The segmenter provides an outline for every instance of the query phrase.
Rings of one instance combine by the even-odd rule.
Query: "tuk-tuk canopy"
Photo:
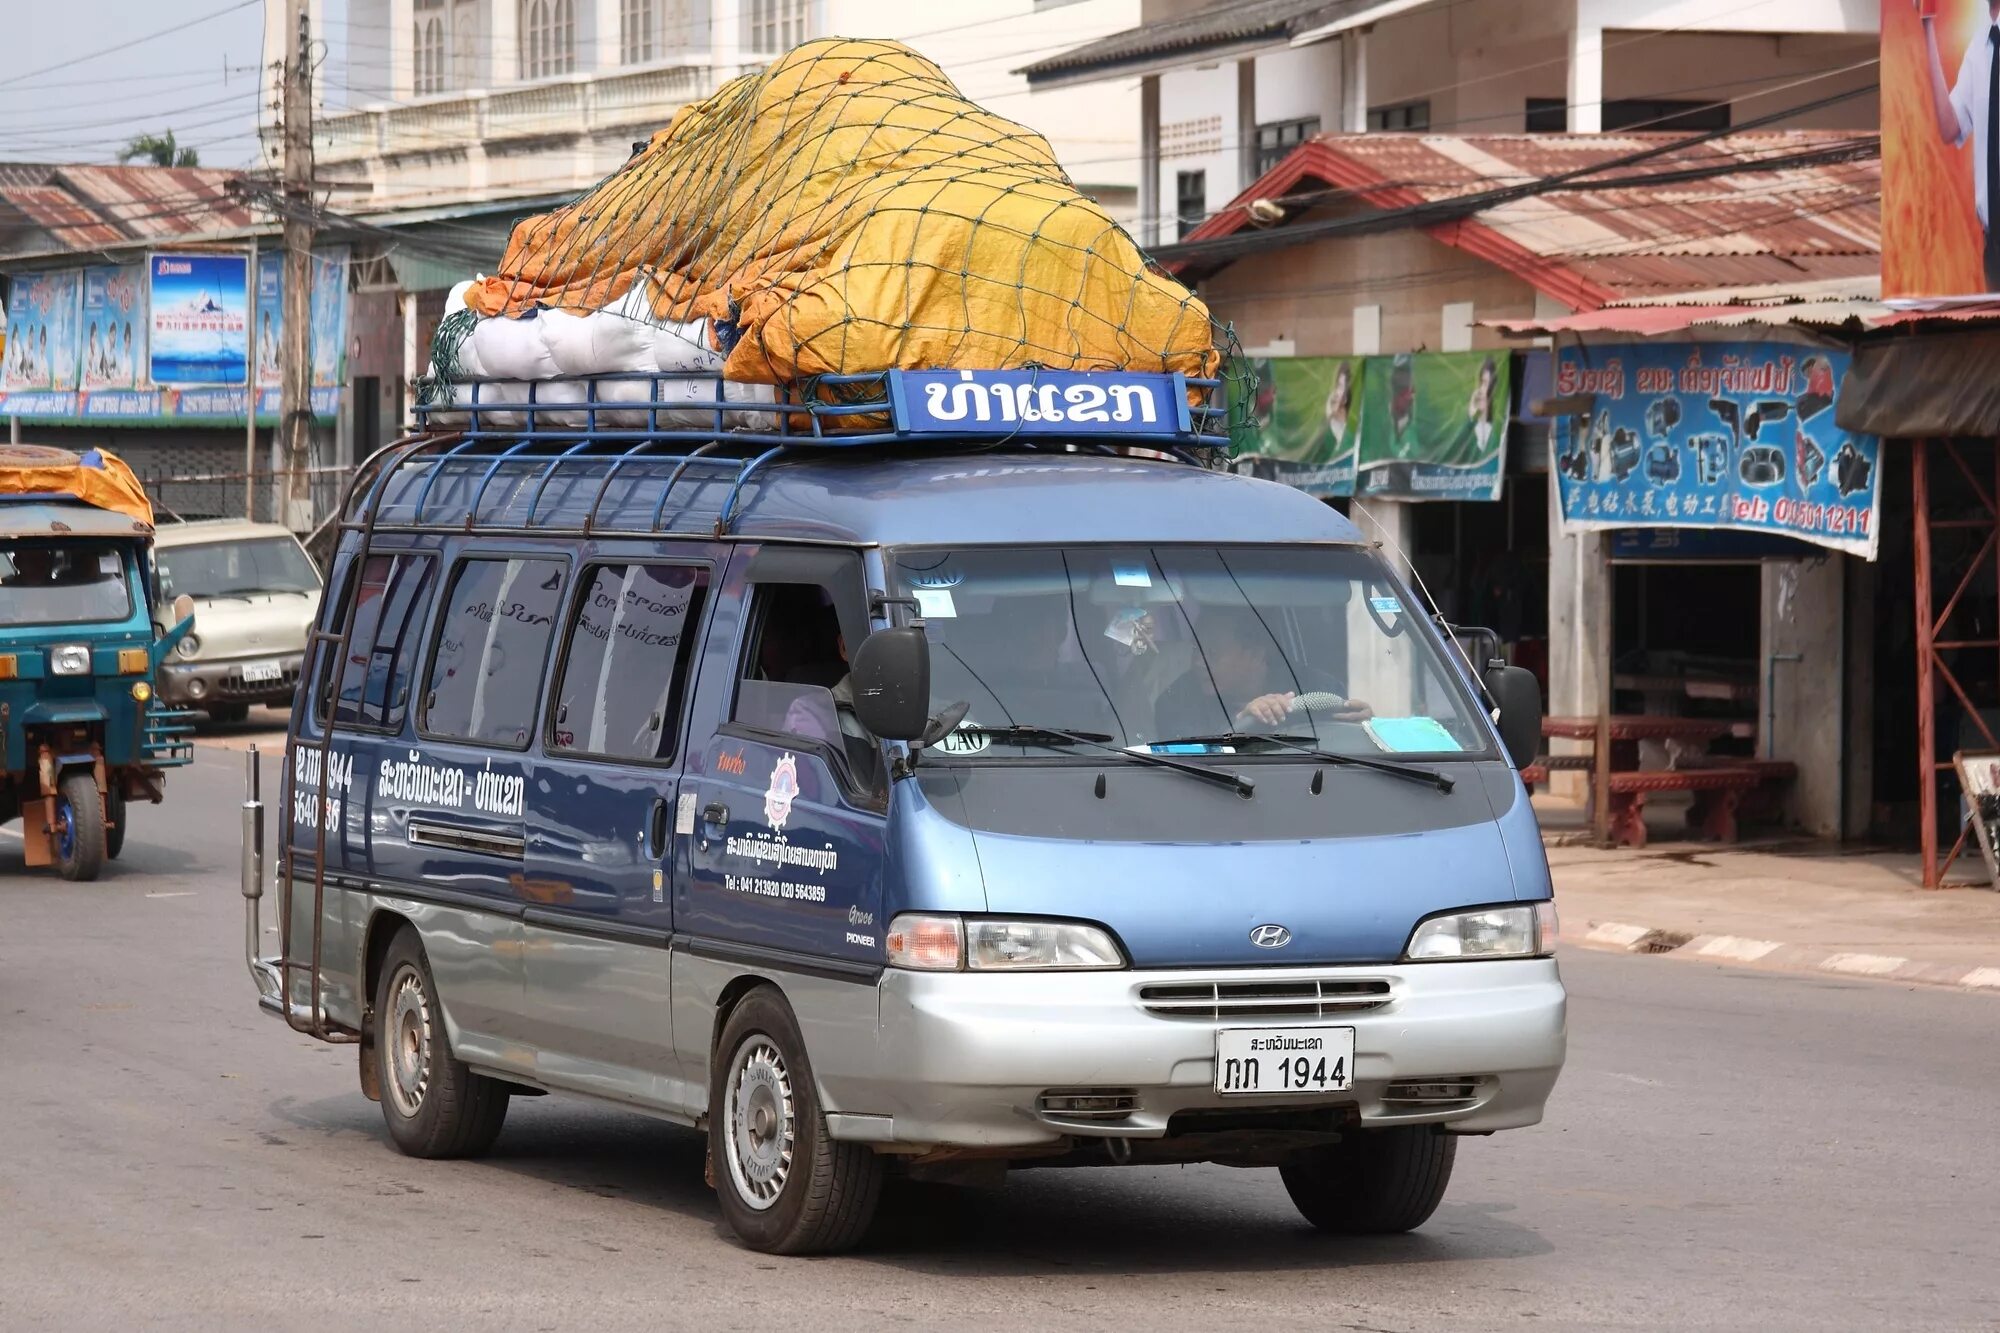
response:
[[[0,444],[0,503],[20,499],[50,500],[67,499],[122,514],[150,527],[154,518],[147,495],[128,465],[107,450],[94,449],[81,454],[49,446]]]

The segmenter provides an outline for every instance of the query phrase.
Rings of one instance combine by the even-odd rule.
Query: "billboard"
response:
[[[1833,404],[1850,361],[1846,352],[1792,344],[1710,343],[1564,346],[1557,351],[1554,388],[1558,396],[1593,398],[1589,411],[1555,418],[1553,448],[1563,523],[1573,528],[1727,529],[1780,535],[1873,559],[1878,539],[1880,444],[1876,437],[1846,433],[1835,424]]]
[[[147,356],[148,327],[145,297],[145,268],[143,264],[89,267],[82,271],[82,324],[83,329],[81,387],[85,392],[136,389],[142,384]]]
[[[149,257],[151,326],[150,379],[158,386],[245,385],[249,367],[248,258],[240,255],[155,253]]]
[[[1955,297],[2000,292],[2000,248],[1988,223],[2000,223],[2000,172],[1988,173],[1989,154],[2000,150],[2000,105],[1993,96],[1995,49],[1987,35],[1994,22],[1989,0],[1881,0],[1882,238],[1883,295],[1890,298]]]
[[[1366,361],[1357,357],[1320,358],[1262,358],[1253,363],[1258,389],[1251,421],[1234,442],[1239,470],[1283,482],[1320,497],[1352,496],[1362,421],[1362,384]]]
[[[282,297],[284,256],[282,252],[265,252],[258,255],[256,318],[253,343],[256,359],[256,382],[261,387],[277,387],[281,384],[279,331],[282,327]]]
[[[74,411],[80,365],[77,331],[82,287],[80,270],[19,274],[13,280],[4,357],[4,388],[18,413]]]
[[[345,248],[313,252],[308,312],[312,366],[311,383],[315,389],[337,386],[345,381],[348,252]],[[281,384],[280,365],[285,256],[282,252],[264,252],[258,258],[256,311],[252,344],[256,362],[256,382],[262,388],[276,388]]]

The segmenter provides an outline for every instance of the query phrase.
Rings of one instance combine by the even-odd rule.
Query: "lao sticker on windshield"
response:
[[[1113,570],[1115,585],[1120,586],[1150,588],[1152,584],[1149,572],[1143,565],[1114,565]]]
[[[914,597],[918,604],[920,614],[927,618],[955,618],[956,614],[952,593],[947,589],[918,588],[913,590]]]
[[[1377,613],[1387,615],[1400,614],[1403,609],[1398,598],[1391,596],[1375,596],[1370,598],[1370,605]]]

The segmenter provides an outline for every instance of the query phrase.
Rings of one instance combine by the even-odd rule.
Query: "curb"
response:
[[[1725,963],[1951,987],[2000,995],[2000,966],[1971,966],[1965,963],[1922,962],[1892,955],[1849,951],[1830,951],[1824,946],[1809,946],[1727,935],[1701,935],[1633,924],[1607,921],[1587,923],[1583,929],[1563,928],[1562,942],[1605,951],[1676,956]]]

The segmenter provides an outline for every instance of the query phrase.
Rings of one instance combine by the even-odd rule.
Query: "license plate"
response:
[[[281,664],[277,661],[262,661],[243,664],[240,670],[241,678],[247,683],[257,683],[280,680],[282,675]]]
[[[1338,1092],[1351,1088],[1355,1030],[1350,1027],[1268,1027],[1223,1029],[1216,1032],[1215,1090],[1220,1094],[1233,1095]]]

